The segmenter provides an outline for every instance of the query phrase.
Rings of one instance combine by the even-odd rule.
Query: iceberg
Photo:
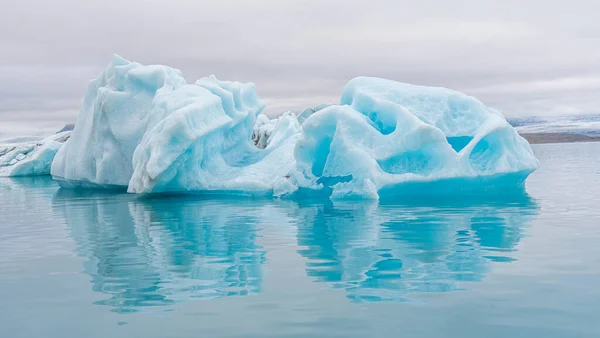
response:
[[[90,84],[71,138],[56,154],[51,171],[62,186],[91,186],[116,187],[134,193],[188,192],[288,196],[315,194],[333,198],[362,198],[377,199],[384,196],[398,196],[500,192],[523,188],[524,181],[539,165],[527,141],[518,135],[502,115],[474,98],[450,89],[418,86],[382,79],[362,77],[351,80],[343,90],[340,105],[320,105],[297,114],[289,113],[271,119],[261,113],[264,107],[253,84],[223,81],[211,75],[189,85],[178,70],[165,66],[144,66],[115,55],[105,71]]]
[[[52,162],[57,152],[64,143],[70,137],[71,131],[62,131],[56,134],[38,141],[34,141],[15,143],[0,144],[0,176],[28,176],[49,175]]]
[[[510,188],[521,188],[527,176],[538,168],[539,164],[528,142],[518,134],[500,113],[487,107],[477,99],[450,89],[418,86],[375,78],[359,77],[350,81],[344,89],[340,105],[328,107],[309,117],[302,125],[302,136],[296,145],[297,177],[302,186],[318,190],[330,186],[332,198],[362,197],[377,198],[383,195],[460,194],[487,192],[491,190],[501,191]]]
[[[90,84],[71,139],[56,155],[51,172],[61,185],[70,187],[78,185],[127,189],[132,193],[203,191],[233,191],[255,193],[272,191],[290,171],[294,163],[293,157],[294,137],[275,137],[265,149],[257,148],[251,138],[257,115],[263,110],[264,105],[257,96],[254,84],[220,81],[214,76],[203,78],[192,84],[187,84],[180,71],[166,66],[143,66],[115,55],[106,70]],[[299,128],[295,120],[289,119],[278,128],[278,135],[297,135]]]

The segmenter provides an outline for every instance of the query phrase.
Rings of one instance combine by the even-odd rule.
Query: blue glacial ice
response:
[[[65,186],[84,185],[119,187],[133,193],[181,192],[210,193],[234,193],[283,196],[314,194],[339,198],[426,195],[443,193],[460,194],[522,189],[524,181],[539,165],[528,143],[508,124],[503,116],[474,98],[449,89],[416,86],[382,79],[361,77],[353,79],[346,85],[339,105],[324,105],[309,109],[299,114],[287,113],[273,119],[261,114],[264,107],[253,84],[221,81],[212,75],[188,85],[179,70],[164,66],[145,66],[114,56],[106,70],[90,85],[71,138],[58,152],[52,164],[52,175]]]
[[[339,106],[330,106],[313,115],[302,124],[302,136],[296,146],[296,168],[300,175],[295,175],[301,186],[319,190],[329,185],[333,198],[357,197],[376,198],[382,195],[404,195],[446,193],[476,193],[522,186],[526,177],[540,166],[530,146],[508,123],[500,113],[489,108],[476,99],[453,90],[418,86],[374,78],[359,77],[352,80],[346,85]]]
[[[64,143],[69,137],[72,131],[61,131],[61,132],[38,141],[33,141],[14,143],[0,144],[0,176],[28,176],[49,175],[52,162],[57,152]]]

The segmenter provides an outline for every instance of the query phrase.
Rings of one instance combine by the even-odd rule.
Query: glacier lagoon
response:
[[[260,114],[265,107],[252,83],[221,81],[212,75],[187,84],[180,71],[166,66],[144,66],[115,55],[105,70],[89,86],[74,129],[38,141],[4,144],[0,148],[0,176],[14,176],[0,179],[0,281],[3,321],[1,336],[174,336],[275,336],[391,336],[400,329],[426,337],[443,334],[491,336],[486,326],[494,326],[493,336],[546,336],[585,335],[594,331],[584,314],[594,313],[598,292],[580,287],[594,282],[595,266],[568,249],[548,251],[559,233],[562,240],[587,231],[585,239],[599,237],[591,225],[598,217],[592,198],[597,176],[596,144],[532,148],[500,113],[472,97],[450,89],[418,86],[378,78],[358,77],[347,83],[337,104],[326,104],[273,118]],[[574,300],[574,308],[549,305],[546,292],[587,294],[559,300],[562,305]],[[559,326],[564,317],[579,319],[581,325]],[[580,283],[575,291],[562,281],[564,277]],[[526,185],[526,179],[540,167],[538,155],[544,166]],[[583,194],[571,199],[556,199],[576,191]],[[579,228],[564,228],[560,222],[574,222]],[[563,265],[543,264],[556,256]]]
[[[600,143],[536,145],[532,147],[541,164],[526,182],[526,193],[503,196],[412,199],[397,203],[389,201],[346,201],[171,195],[140,195],[103,191],[62,189],[48,177],[0,178],[0,337],[378,337],[401,336],[438,337],[596,337],[600,333],[597,322],[600,300],[600,246],[600,210],[595,199],[600,182]]]

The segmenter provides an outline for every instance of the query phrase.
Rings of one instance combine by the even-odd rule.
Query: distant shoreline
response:
[[[529,143],[533,144],[556,143],[564,143],[587,142],[600,142],[600,136],[590,136],[578,134],[556,133],[524,133],[520,135],[525,138]]]

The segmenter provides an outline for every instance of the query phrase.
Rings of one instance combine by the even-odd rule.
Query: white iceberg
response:
[[[527,141],[520,137],[500,113],[488,108],[476,99],[448,89],[415,86],[376,78],[355,78],[344,89],[340,105],[319,106],[296,115],[290,112],[272,120],[260,114],[264,107],[253,84],[221,81],[212,76],[188,85],[179,71],[165,66],[143,66],[115,56],[104,73],[91,83],[71,138],[59,151],[52,165],[52,175],[61,181],[63,186],[84,185],[116,186],[134,193],[175,192],[219,192],[276,195],[322,194],[333,198],[393,196],[419,194],[480,192],[495,189],[522,188],[525,178],[539,166]]]
[[[17,143],[0,144],[0,176],[28,176],[49,175],[52,162],[57,152],[64,143],[69,137],[72,131],[63,131],[38,141],[32,141]]]

